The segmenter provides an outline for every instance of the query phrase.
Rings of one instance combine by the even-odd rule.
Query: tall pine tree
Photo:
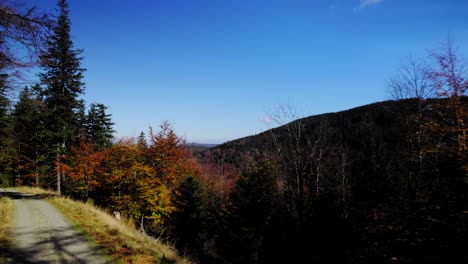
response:
[[[44,101],[47,111],[45,118],[46,135],[50,150],[50,160],[55,163],[55,167],[57,179],[57,192],[61,194],[61,171],[62,155],[66,154],[77,140],[81,128],[79,124],[80,114],[82,107],[82,102],[78,97],[84,93],[83,73],[86,70],[81,67],[81,55],[83,51],[74,48],[73,43],[70,36],[71,22],[69,18],[69,7],[66,0],[58,0],[59,14],[52,33],[47,42],[48,48],[40,56],[43,72],[39,74],[40,79],[42,84],[41,95]]]
[[[32,185],[33,183],[38,187],[40,182],[39,175],[47,168],[47,164],[43,164],[44,158],[41,151],[44,149],[43,138],[43,132],[44,130],[41,113],[43,109],[42,102],[38,100],[32,89],[25,87],[21,92],[12,114],[13,120],[13,138],[16,151],[16,156],[15,165],[17,177],[21,179],[21,183]]]
[[[9,173],[12,169],[11,167],[14,155],[14,149],[12,145],[11,136],[11,122],[10,109],[11,103],[7,95],[9,88],[7,84],[8,75],[0,73],[0,187],[8,185],[11,180]]]
[[[86,117],[85,126],[86,137],[99,149],[110,147],[112,143],[114,130],[113,129],[114,124],[111,119],[111,115],[106,113],[107,107],[102,104],[92,103]]]

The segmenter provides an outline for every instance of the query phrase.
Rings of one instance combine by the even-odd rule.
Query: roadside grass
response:
[[[0,200],[0,263],[6,263],[6,256],[3,254],[7,251],[5,249],[9,248],[12,243],[11,236],[11,229],[13,221],[14,213],[14,205],[12,200],[6,197],[1,197]]]
[[[89,203],[76,202],[66,198],[56,197],[47,199],[53,204],[62,211],[62,213],[89,234],[94,241],[105,249],[109,255],[122,263],[133,263],[137,264],[158,263],[192,263],[187,259],[179,256],[175,249],[139,232],[132,227],[126,225],[100,209]]]

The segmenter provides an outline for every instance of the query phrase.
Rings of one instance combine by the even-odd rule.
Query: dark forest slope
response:
[[[368,153],[373,147],[375,152],[379,148],[386,148],[386,152],[399,147],[407,132],[407,128],[404,127],[405,117],[402,113],[407,112],[416,112],[418,107],[418,100],[405,100],[403,101],[388,101],[370,104],[339,112],[316,115],[292,121],[289,125],[294,127],[299,121],[303,127],[302,136],[303,139],[314,137],[319,133],[322,122],[327,124],[327,134],[329,139],[335,143],[339,143],[348,148]],[[274,149],[274,134],[280,138],[288,136],[287,126],[285,125],[255,135],[246,137],[227,142],[210,149],[205,149],[196,153],[199,158],[209,155],[213,156],[218,160],[237,165],[240,169],[246,165],[244,158],[247,156],[261,155]]]
[[[304,259],[321,262],[356,263],[411,262],[420,261],[447,262],[467,261],[468,257],[462,246],[468,244],[468,189],[466,172],[463,168],[466,161],[460,159],[457,146],[458,131],[450,128],[456,124],[448,100],[410,100],[386,101],[363,106],[344,111],[303,118],[257,135],[239,139],[196,153],[199,160],[234,165],[242,172],[264,159],[275,166],[273,177],[277,180],[279,196],[272,198],[276,206],[269,218],[278,221],[267,225],[275,235],[270,238],[268,232],[264,234],[265,239],[269,237],[270,241],[258,250],[265,250],[264,262],[281,260],[288,261],[291,254],[281,255],[281,251],[291,252],[296,257],[293,261]],[[463,97],[462,106],[467,110],[467,100]],[[283,241],[274,241],[276,235],[283,236]],[[315,248],[313,256],[307,254],[310,248]],[[251,171],[243,177],[256,177]]]

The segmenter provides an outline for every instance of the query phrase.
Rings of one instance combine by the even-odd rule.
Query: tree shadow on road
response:
[[[16,245],[8,240],[0,240],[0,255],[4,259],[0,258],[0,264],[6,263],[7,264],[48,264],[57,263],[59,264],[72,263],[82,264],[87,263],[116,263],[105,255],[102,247],[90,243],[85,233],[72,226],[64,227],[45,227],[33,229],[24,227],[18,227],[11,231],[13,236],[22,239],[29,238],[33,238],[22,246]],[[53,196],[53,194],[38,194],[34,195],[11,191],[2,191],[0,194],[9,197],[10,199],[17,200],[21,199],[32,200],[44,199]]]
[[[2,192],[0,188],[0,197],[5,196],[11,199],[17,200],[18,199],[31,199],[35,200],[44,199],[51,197],[55,197],[57,195],[49,193],[39,194],[31,194],[19,192],[11,191],[9,190],[3,191]]]
[[[26,247],[15,247],[11,245],[7,248],[0,248],[6,257],[6,263],[17,263],[30,264],[34,263],[43,264],[60,263],[58,264],[75,263],[79,264],[92,263],[114,263],[113,261],[104,259],[102,252],[103,248],[96,246],[89,246],[82,248],[80,245],[84,244],[89,245],[88,241],[83,233],[77,231],[73,228],[57,228],[34,232],[23,232],[20,230],[14,230],[17,235],[31,235],[44,238]]]

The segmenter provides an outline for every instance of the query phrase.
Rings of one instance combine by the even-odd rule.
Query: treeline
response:
[[[77,146],[84,140],[92,143],[99,148],[109,147],[113,139],[113,123],[105,105],[93,102],[86,110],[85,102],[81,98],[84,92],[83,74],[86,70],[81,67],[82,50],[74,48],[70,35],[69,7],[67,1],[61,0],[57,2],[59,12],[53,20],[51,14],[41,14],[34,8],[28,8],[16,1],[5,1],[0,4],[1,25],[0,40],[0,131],[0,179],[4,185],[34,185],[61,190],[65,164],[73,148]],[[22,70],[31,67],[40,68],[38,84],[22,88],[15,103],[10,98],[19,83],[25,79],[21,75]],[[24,58],[24,52],[28,53]]]
[[[200,183],[205,193],[209,192],[216,205],[222,203],[238,176],[238,172],[229,166],[204,164],[200,167],[192,157],[184,141],[176,135],[168,123],[162,124],[159,131],[150,130],[148,138],[143,134],[137,139],[113,139],[113,123],[105,105],[94,103],[87,107],[82,99],[85,89],[83,78],[85,71],[81,65],[83,51],[75,48],[70,36],[71,25],[67,0],[57,0],[58,14],[44,14],[17,1],[3,1],[0,5],[0,176],[2,186],[13,186],[28,185],[57,190],[58,194],[66,195],[85,200],[91,200],[100,205],[134,220],[143,232],[173,240],[187,241],[175,235],[185,223],[173,225],[172,219],[183,219],[183,188],[194,182]],[[20,89],[17,100],[13,100],[19,82],[23,82],[22,71],[33,67],[39,70],[39,83]],[[18,46],[28,53],[27,59],[14,52]],[[224,177],[216,177],[221,170]]]

